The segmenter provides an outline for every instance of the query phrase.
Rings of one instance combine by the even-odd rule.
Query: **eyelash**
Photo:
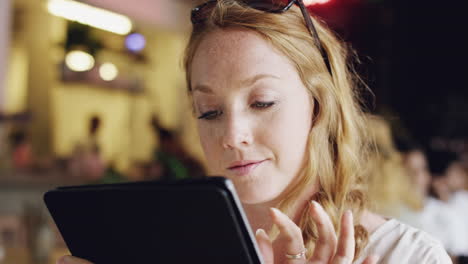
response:
[[[276,103],[274,102],[258,102],[258,101],[254,103],[250,106],[255,106],[255,108],[260,109],[264,109],[272,106]]]
[[[200,114],[202,115],[197,118],[199,119],[212,120],[216,118],[217,117],[222,114],[222,111],[219,111],[215,110],[213,111],[208,111],[204,113]]]
[[[198,119],[213,120],[215,119],[223,113],[223,111],[214,110],[212,111],[208,111],[201,114],[198,118]],[[259,101],[255,102],[250,106],[258,110],[263,110],[275,105],[276,102],[257,102]]]

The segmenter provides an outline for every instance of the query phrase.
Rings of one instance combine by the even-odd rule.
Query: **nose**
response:
[[[226,118],[225,123],[225,127],[224,132],[222,136],[222,142],[223,148],[228,149],[239,149],[244,148],[252,144],[253,139],[252,132],[252,128],[248,118],[244,117],[241,115],[231,115]]]

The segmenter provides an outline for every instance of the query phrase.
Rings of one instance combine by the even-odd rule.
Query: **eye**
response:
[[[222,111],[215,110],[213,111],[208,111],[204,113],[200,114],[202,115],[197,118],[199,119],[211,120],[215,119],[222,114]]]
[[[262,109],[270,107],[274,105],[276,103],[274,102],[257,102],[259,101],[256,102],[251,105],[253,108]]]

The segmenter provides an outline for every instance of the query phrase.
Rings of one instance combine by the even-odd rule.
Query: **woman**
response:
[[[256,235],[265,263],[353,263],[376,263],[376,254],[387,261],[395,260],[392,250],[401,238],[406,241],[408,233],[419,234],[408,227],[384,219],[365,210],[366,202],[361,174],[365,163],[362,142],[365,130],[364,117],[357,104],[356,78],[346,66],[346,50],[332,34],[315,20],[315,28],[301,0],[285,2],[279,0],[274,7],[271,1],[248,1],[220,0],[208,2],[194,9],[192,14],[193,32],[187,48],[185,62],[188,85],[198,123],[201,144],[208,162],[209,174],[226,176],[234,182],[253,231],[257,230]],[[394,252],[410,261],[427,259],[433,263],[445,263],[446,256],[441,246],[423,234],[417,248],[410,252]],[[64,257],[60,263],[76,263],[72,257]],[[380,237],[392,231],[392,236]]]

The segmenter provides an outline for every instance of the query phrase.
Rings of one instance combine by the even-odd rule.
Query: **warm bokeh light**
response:
[[[132,29],[132,22],[128,17],[102,9],[74,1],[68,0],[49,0],[47,5],[48,11],[52,14],[63,18],[111,32],[122,35],[128,34]]]
[[[111,81],[115,79],[117,77],[118,73],[118,69],[114,64],[110,63],[104,63],[100,66],[99,70],[99,74],[102,79],[106,81]]]
[[[65,62],[68,68],[74,71],[80,72],[84,71],[87,71],[93,68],[94,66],[95,61],[92,55],[82,51],[74,50],[76,51],[71,51],[66,55]]]
[[[330,0],[304,0],[303,3],[304,1],[304,5],[309,6],[317,4],[324,4],[330,2]]]

